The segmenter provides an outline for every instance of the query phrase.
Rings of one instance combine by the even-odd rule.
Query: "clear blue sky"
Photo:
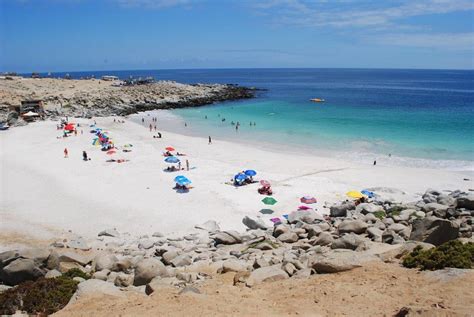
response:
[[[113,70],[183,68],[297,67],[412,68],[441,68],[474,69],[474,1],[470,0],[235,0],[0,0],[0,71],[32,72],[37,71]]]

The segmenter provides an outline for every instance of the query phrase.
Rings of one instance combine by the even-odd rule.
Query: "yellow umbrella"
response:
[[[356,199],[361,198],[366,196],[364,195],[358,191],[350,191],[346,193],[346,195],[352,198],[358,198]]]

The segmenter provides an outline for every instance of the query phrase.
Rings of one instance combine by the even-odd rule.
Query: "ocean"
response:
[[[168,129],[187,134],[226,139],[284,149],[296,153],[315,153],[347,159],[366,164],[375,160],[380,164],[440,168],[454,170],[474,170],[474,71],[467,70],[337,69],[215,69],[211,70],[157,70],[93,72],[69,73],[74,77],[92,75],[101,76],[105,74],[126,78],[130,76],[152,76],[159,80],[173,80],[186,83],[229,83],[260,88],[255,99],[219,103],[197,108],[176,109],[168,112],[162,123]],[[310,98],[323,98],[325,102],[317,103],[311,102]],[[241,124],[237,132],[232,122]]]

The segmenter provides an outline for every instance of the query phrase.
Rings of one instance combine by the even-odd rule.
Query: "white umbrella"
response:
[[[28,112],[22,115],[25,116],[29,116],[27,117],[34,116],[39,116],[39,114],[31,111]]]

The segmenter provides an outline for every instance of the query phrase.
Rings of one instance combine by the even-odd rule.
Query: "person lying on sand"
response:
[[[186,156],[186,154],[177,152],[176,155],[179,156]]]
[[[172,156],[173,156],[171,152],[169,151],[167,151],[163,153],[163,156],[167,157]]]
[[[180,170],[174,166],[169,166],[164,170],[170,172],[172,172]]]

